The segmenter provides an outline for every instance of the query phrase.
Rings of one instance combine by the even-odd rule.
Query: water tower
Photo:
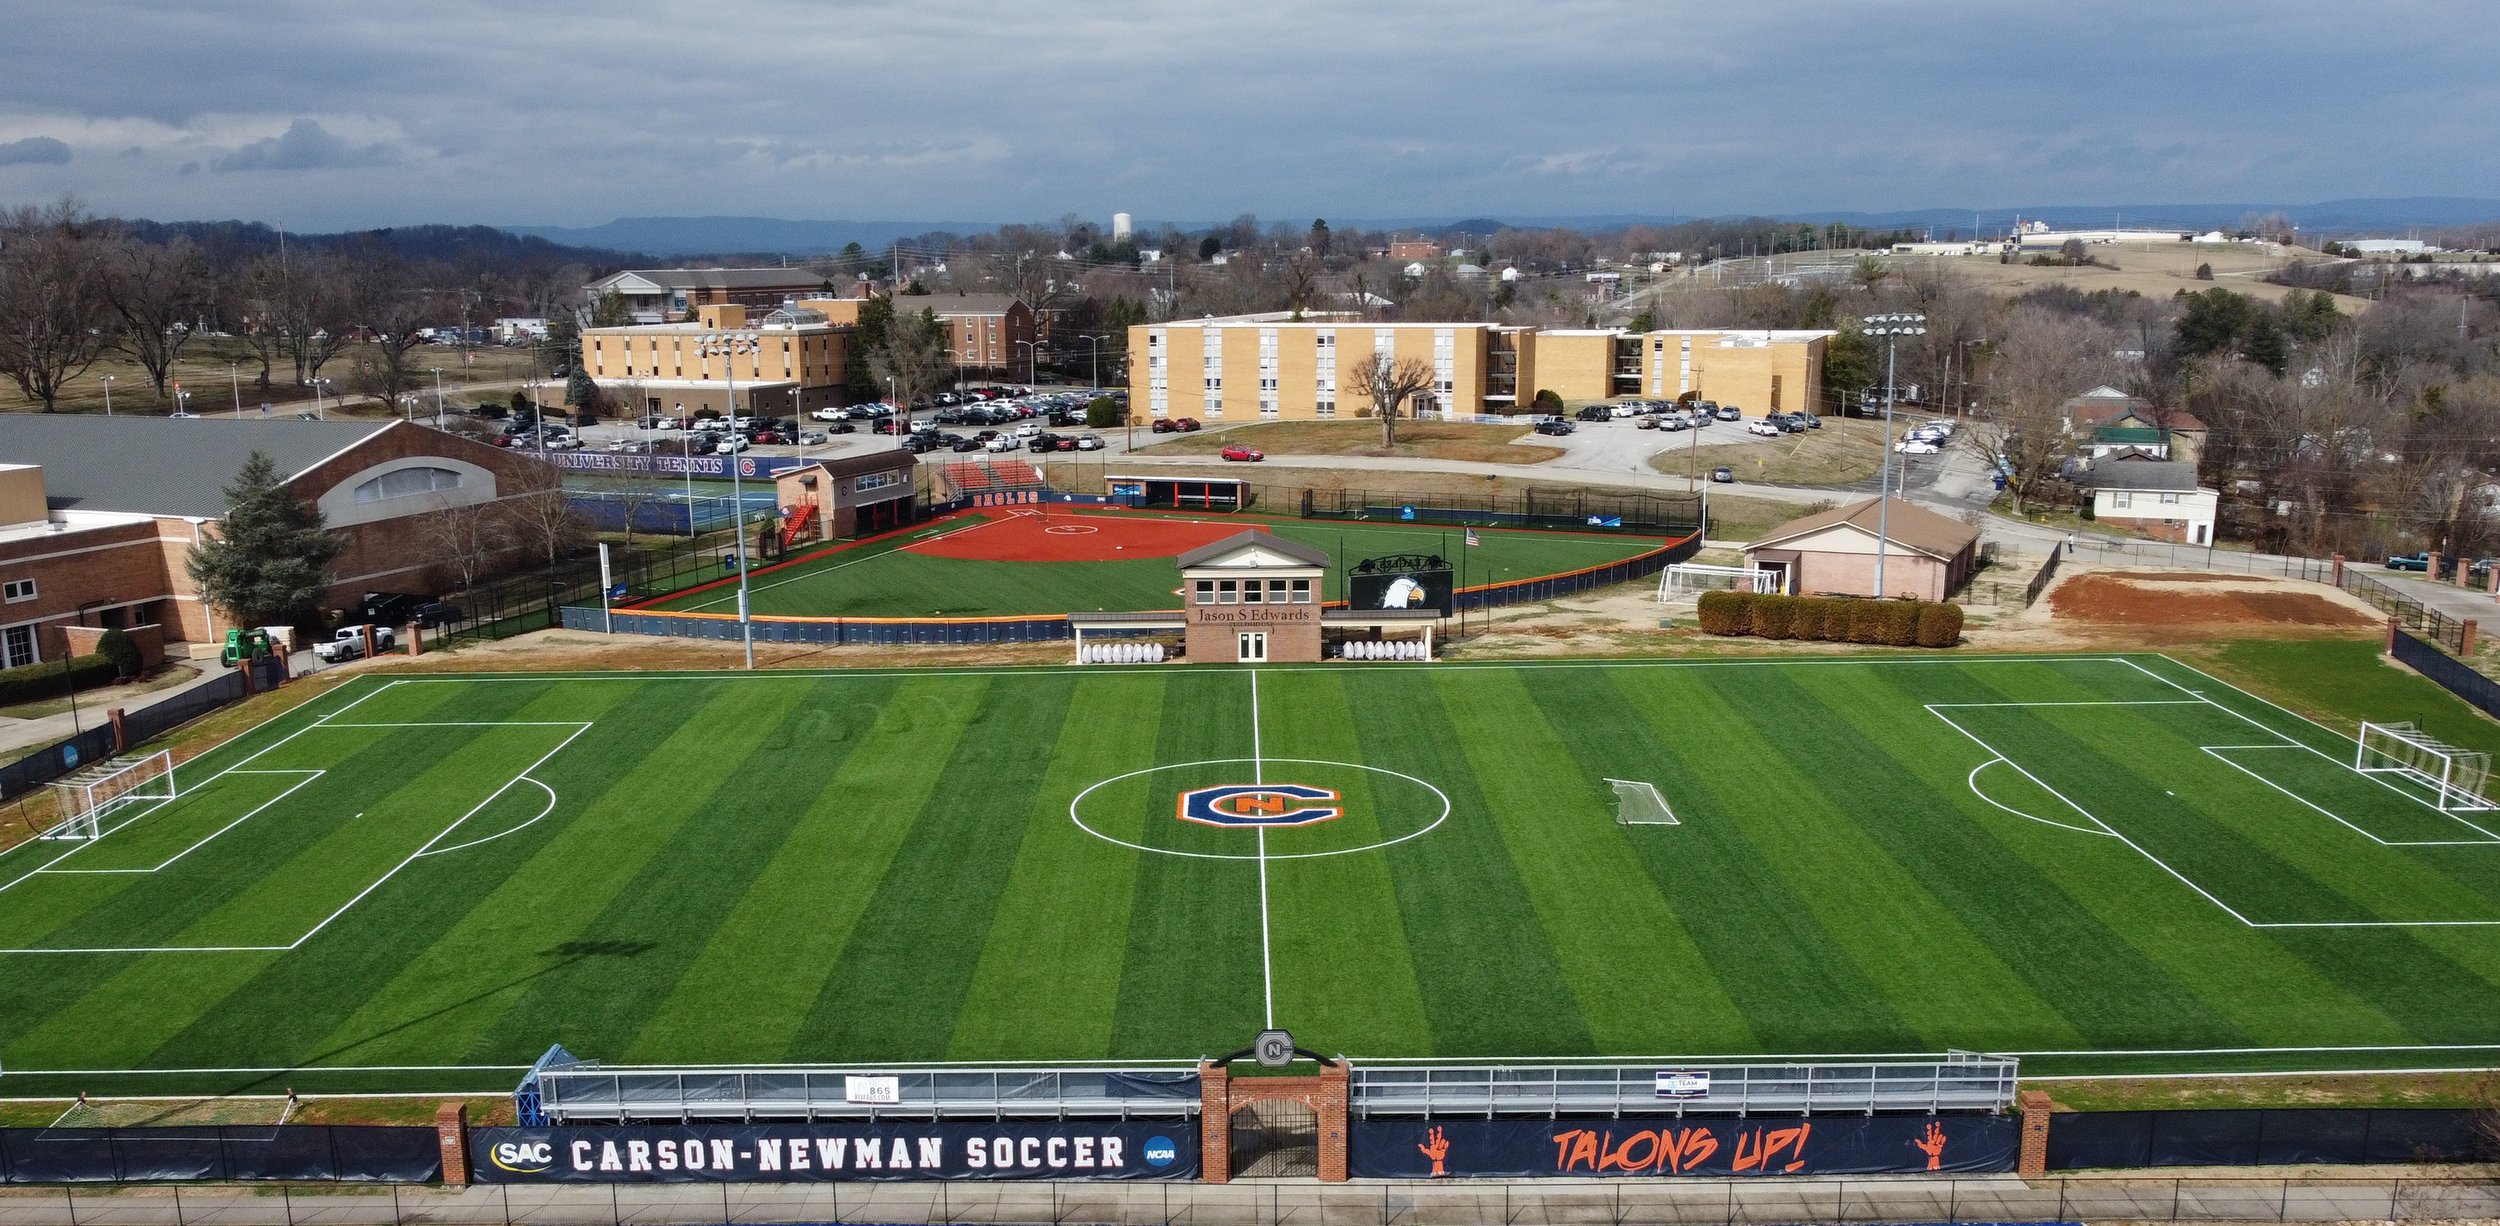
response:
[[[1114,213],[1111,226],[1111,238],[1114,243],[1132,238],[1133,219],[1131,214],[1124,212]]]

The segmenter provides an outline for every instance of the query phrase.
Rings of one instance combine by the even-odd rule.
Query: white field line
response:
[[[1268,862],[1265,833],[1265,826],[1256,828],[1260,897],[1261,948],[1265,1028],[1273,1029],[1275,1025],[1274,990]],[[1263,745],[1261,736],[1257,670],[1249,670],[1253,748],[1254,784],[1263,784]]]
[[[518,781],[525,781],[538,787],[547,795],[547,802],[540,812],[526,821],[490,835],[451,846],[417,853],[421,855],[442,855],[479,846],[517,832],[541,820],[552,812],[559,799],[554,790],[543,782],[525,775]]]
[[[1931,703],[1925,709],[1971,740],[1992,756],[2006,760],[2009,765],[2062,802],[2208,901],[2243,924],[2253,928],[2259,925],[2129,838],[2007,756],[1999,749],[1954,721]]]
[[[1991,757],[1975,766],[1966,778],[1966,784],[1972,792],[1982,800],[2012,815],[2056,828],[2099,837],[2111,837],[2106,829],[2075,826],[2021,811],[1996,800],[1980,788],[1977,782],[1977,775],[1991,765],[2004,764],[2020,771],[2019,767],[2000,755]]]
[[[308,769],[297,771],[254,771],[253,774],[299,774],[305,776],[273,797],[201,838],[153,867],[117,869],[64,869],[53,867],[77,851],[93,845],[96,840],[89,840],[29,875],[44,874],[150,874],[161,871],[222,835],[285,799],[325,775],[327,770]]]
[[[2443,814],[2487,836],[2480,839],[2416,840],[2392,840],[2384,838],[2272,780],[2250,767],[2227,756],[2222,750],[2277,750],[2302,748],[2289,744],[2278,746],[2204,746],[2204,751],[2261,783],[2382,846],[2483,846],[2500,844],[2500,837],[2451,814]]]

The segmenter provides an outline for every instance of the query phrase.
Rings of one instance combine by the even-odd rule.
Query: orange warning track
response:
[[[988,521],[903,547],[901,551],[946,558],[990,561],[1091,562],[1172,557],[1250,529],[1265,530],[1255,525],[1236,525],[1114,515],[1058,513],[1045,517],[1028,508],[1001,507],[977,512]]]

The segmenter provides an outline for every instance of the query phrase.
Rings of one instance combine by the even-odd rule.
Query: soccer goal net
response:
[[[1644,825],[1680,825],[1677,819],[1654,784],[1640,781],[1606,779],[1616,796],[1618,824],[1627,826]]]
[[[1662,572],[1658,598],[1663,602],[1697,599],[1704,592],[1715,590],[1732,590],[1761,593],[1774,592],[1777,588],[1778,575],[1771,570],[1749,567],[1730,567],[1679,563],[1670,565]]]
[[[2366,774],[2393,775],[2408,779],[2432,792],[2441,811],[2471,811],[2492,809],[2493,805],[2485,797],[2491,759],[2488,753],[2454,747],[2426,734],[2410,723],[2381,724],[2365,722],[2361,727],[2354,769]]]
[[[122,808],[151,801],[170,801],[178,795],[171,751],[161,751],[143,758],[113,760],[79,772],[51,785],[59,805],[61,818],[43,837],[58,839],[86,840],[101,837],[108,819]]]

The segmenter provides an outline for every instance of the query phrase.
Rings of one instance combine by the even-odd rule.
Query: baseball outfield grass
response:
[[[363,678],[180,767],[180,798],[114,814],[100,840],[28,842],[0,857],[0,1086],[15,1093],[506,1088],[551,1043],[606,1062],[1179,1060],[1229,1050],[1272,1021],[1312,1048],[1370,1058],[2017,1052],[2029,1073],[2488,1066],[2500,1041],[2500,844],[2492,814],[2443,814],[2406,783],[2350,770],[2351,741],[2162,656],[1892,657],[1867,659],[987,671]],[[2396,673],[2381,714],[2461,728],[2460,707]],[[1653,785],[1678,824],[1620,826],[1611,779]],[[2303,674],[2320,691],[2352,689],[2320,663]]]

